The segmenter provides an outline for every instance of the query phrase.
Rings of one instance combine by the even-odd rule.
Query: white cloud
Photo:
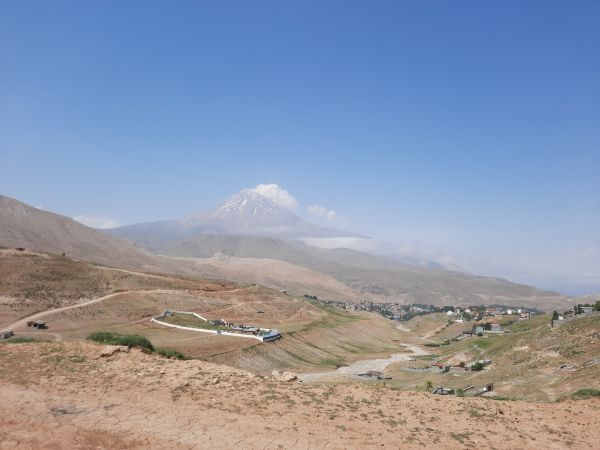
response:
[[[275,183],[269,184],[261,184],[250,190],[266,197],[278,205],[290,209],[295,209],[298,205],[297,199],[287,191],[281,188]]]
[[[85,225],[93,228],[102,229],[113,228],[119,226],[119,223],[114,219],[110,217],[98,215],[91,214],[89,215],[82,215],[74,216],[73,219]]]
[[[307,208],[308,213],[316,217],[324,218],[331,221],[335,220],[337,217],[336,211],[327,209],[326,207],[317,205],[309,205]]]

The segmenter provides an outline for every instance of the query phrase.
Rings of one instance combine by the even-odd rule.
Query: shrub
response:
[[[153,351],[156,353],[167,358],[173,358],[181,360],[183,360],[190,359],[182,353],[174,350],[161,348],[157,348]]]
[[[153,352],[154,348],[148,339],[139,335],[123,335],[112,332],[96,332],[89,335],[87,339],[95,342],[113,345],[125,345],[129,347],[139,347]]]
[[[483,370],[484,366],[481,362],[476,362],[471,365],[471,370],[474,371],[479,371]]]
[[[600,398],[600,389],[587,388],[583,388],[576,391],[572,394],[571,395],[572,399],[577,400],[593,398]]]

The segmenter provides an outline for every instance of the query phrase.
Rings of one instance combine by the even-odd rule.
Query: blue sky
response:
[[[456,263],[476,273],[491,274],[574,293],[600,289],[600,13],[599,1],[395,1],[201,2],[134,1],[46,2],[0,0],[0,193],[70,216],[103,216],[121,224],[177,217],[212,206],[235,192],[264,183],[276,183],[298,199],[297,213],[306,217],[309,204],[336,211],[336,217],[315,220],[350,229]]]

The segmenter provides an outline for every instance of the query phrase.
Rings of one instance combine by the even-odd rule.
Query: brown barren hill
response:
[[[158,257],[124,240],[116,238],[81,224],[70,218],[57,214],[37,209],[19,201],[5,196],[0,196],[0,246],[11,248],[24,248],[57,254],[65,254],[70,257],[120,267],[128,267],[152,271],[176,271],[176,267],[166,259]]]
[[[183,274],[188,276],[233,279],[238,281],[263,284],[269,287],[291,290],[299,294],[307,293],[330,296],[337,298],[353,299],[357,297],[349,288],[332,277],[312,270],[282,261],[262,259],[236,259],[227,263],[211,260],[176,259],[155,255],[129,242],[88,227],[64,216],[37,209],[11,198],[0,195],[0,247],[11,248],[24,248],[39,252],[63,254],[71,258],[123,268],[153,272]]]
[[[600,437],[600,399],[547,403],[510,402],[481,398],[442,397],[420,392],[399,392],[382,384],[360,385],[305,385],[258,377],[248,372],[201,361],[175,361],[133,350],[104,358],[99,357],[102,346],[89,343],[35,343],[31,344],[0,344],[0,449],[52,448],[57,449],[90,448],[176,449],[245,447],[250,449],[311,448],[341,449],[358,448],[471,448],[522,449],[561,448],[582,449],[594,448]]]

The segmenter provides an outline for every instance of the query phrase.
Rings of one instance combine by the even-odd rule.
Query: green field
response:
[[[216,325],[213,325],[208,322],[198,318],[192,314],[180,313],[175,313],[167,318],[159,319],[165,322],[176,325],[203,329],[207,330],[222,331],[231,331],[228,327]]]

